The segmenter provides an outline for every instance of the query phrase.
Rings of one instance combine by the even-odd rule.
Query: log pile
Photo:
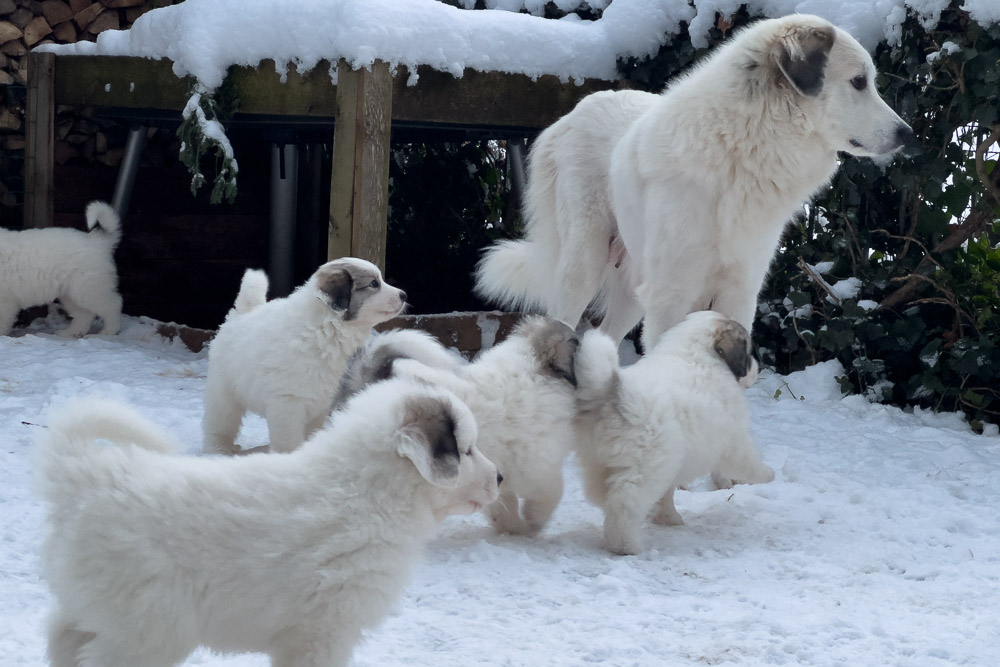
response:
[[[174,4],[181,0],[0,0],[0,226],[16,226],[20,222],[23,187],[23,152],[25,144],[24,105],[26,78],[27,52],[40,45],[51,43],[62,44],[96,40],[98,34],[107,30],[127,29],[144,13],[155,8]],[[121,157],[122,147],[115,136],[110,136],[106,129],[82,115],[77,110],[60,109],[56,121],[56,161],[61,163],[78,158],[116,166]]]

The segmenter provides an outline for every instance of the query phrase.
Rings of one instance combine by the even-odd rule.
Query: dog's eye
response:
[[[867,77],[863,75],[860,75],[855,77],[851,80],[851,84],[856,90],[860,91],[865,89],[867,85]]]
[[[373,279],[369,284],[368,286],[372,288],[377,288],[379,287],[379,283],[378,279]]]

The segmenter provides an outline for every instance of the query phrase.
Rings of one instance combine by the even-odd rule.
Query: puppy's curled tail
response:
[[[117,247],[121,237],[120,220],[118,215],[110,205],[106,202],[96,200],[89,203],[85,211],[85,216],[88,230],[93,232],[96,228],[105,235],[110,242],[112,248]]]
[[[265,272],[258,269],[247,269],[242,279],[239,291],[230,314],[244,314],[265,303],[269,282]]]
[[[101,472],[108,467],[106,456],[109,450],[106,445],[97,444],[97,440],[105,440],[119,446],[134,445],[146,450],[165,454],[176,452],[178,448],[172,439],[156,425],[142,417],[130,407],[112,400],[88,397],[73,399],[64,406],[51,412],[49,427],[36,438],[38,484],[43,495],[51,499],[70,498],[75,504],[79,495],[101,480]]]
[[[577,394],[581,410],[595,409],[613,397],[618,390],[619,380],[619,363],[617,346],[613,340],[601,331],[595,329],[587,332],[582,337],[576,359]]]
[[[177,445],[161,428],[140,415],[131,407],[113,400],[92,397],[74,398],[64,406],[53,411],[47,432],[40,437],[40,446],[47,450],[66,454],[101,439],[120,445],[132,444],[147,450],[162,453],[171,453],[177,451]]]
[[[477,266],[475,277],[475,291],[479,296],[500,306],[513,309],[532,309],[544,307],[544,296],[536,291],[540,285],[544,285],[551,279],[539,274],[537,266],[551,266],[551,260],[539,257],[535,242],[528,240],[506,240],[497,243],[487,250]]]

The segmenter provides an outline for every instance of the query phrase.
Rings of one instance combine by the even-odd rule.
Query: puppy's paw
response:
[[[713,471],[711,474],[711,479],[715,488],[720,490],[732,488],[739,481],[730,478],[717,472]]]
[[[528,524],[518,515],[517,498],[513,502],[513,508],[508,506],[510,501],[506,501],[502,496],[501,499],[489,506],[486,510],[486,514],[493,528],[497,533],[515,535],[530,535]]]
[[[611,552],[620,555],[636,555],[641,549],[641,541],[639,537],[638,531],[630,527],[624,527],[613,521],[605,521],[604,527],[605,547]]]
[[[674,508],[660,508],[651,518],[652,522],[658,525],[667,526],[680,526],[684,525],[683,517]]]

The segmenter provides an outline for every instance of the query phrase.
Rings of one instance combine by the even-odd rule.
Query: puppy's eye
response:
[[[374,279],[367,285],[371,288],[377,288],[379,287],[379,283],[378,279]]]
[[[859,91],[864,90],[867,86],[867,77],[863,75],[860,75],[855,77],[851,80],[851,84],[855,89]]]

